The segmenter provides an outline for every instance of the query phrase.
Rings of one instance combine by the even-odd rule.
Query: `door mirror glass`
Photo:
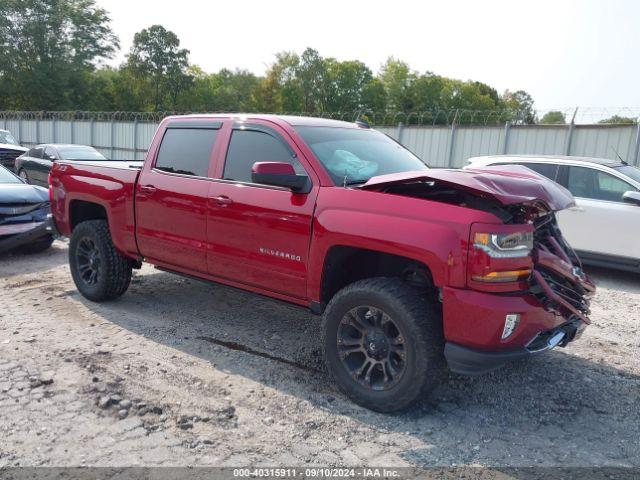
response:
[[[283,187],[288,188],[297,193],[308,193],[310,189],[310,185],[309,178],[305,175],[297,175],[292,164],[285,162],[257,162],[252,165],[251,177],[253,183]]]
[[[624,202],[627,203],[633,204],[637,206],[640,206],[640,192],[636,191],[628,191],[624,193],[622,197]]]

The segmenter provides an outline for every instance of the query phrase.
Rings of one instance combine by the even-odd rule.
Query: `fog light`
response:
[[[507,314],[505,317],[505,321],[502,336],[502,340],[508,338],[514,332],[518,325],[520,320],[520,314]]]

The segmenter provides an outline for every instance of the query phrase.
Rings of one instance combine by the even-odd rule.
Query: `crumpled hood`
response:
[[[0,204],[35,204],[49,201],[48,190],[42,187],[19,183],[4,184],[0,182]]]
[[[501,165],[478,168],[456,169],[432,169],[377,176],[372,178],[358,188],[370,190],[378,190],[386,186],[395,184],[433,181],[452,186],[459,187],[487,198],[493,198],[504,205],[521,204],[532,204],[538,202],[544,202],[552,211],[559,211],[575,205],[574,198],[567,189],[527,168],[519,165]]]

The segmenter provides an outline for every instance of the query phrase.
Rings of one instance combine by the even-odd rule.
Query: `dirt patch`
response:
[[[268,466],[323,465],[443,466],[460,465],[519,466],[640,466],[640,279],[636,276],[603,270],[592,271],[601,285],[593,306],[593,323],[575,344],[477,379],[452,375],[435,393],[408,412],[384,416],[358,407],[338,393],[322,371],[320,356],[320,327],[318,319],[305,311],[221,286],[213,286],[163,273],[146,266],[136,274],[129,292],[115,302],[91,304],[75,292],[66,263],[66,245],[59,242],[46,254],[5,257],[0,264],[0,436],[0,466],[27,465],[85,466],[177,465]]]

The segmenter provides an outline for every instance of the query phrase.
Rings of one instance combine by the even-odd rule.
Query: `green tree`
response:
[[[411,110],[412,103],[408,91],[416,76],[415,72],[412,72],[408,64],[391,56],[382,67],[379,76],[385,88],[387,101],[387,105],[390,110],[401,111]]]
[[[599,121],[598,123],[603,124],[637,124],[637,118],[626,117],[617,115],[614,115],[610,117]]]
[[[567,123],[563,112],[559,111],[549,111],[540,119],[538,123],[543,124],[565,124]]]
[[[373,75],[370,69],[363,63],[359,61],[347,61],[339,62],[334,59],[325,59],[325,74],[323,108],[324,111],[333,112],[353,112],[366,108],[365,99],[366,87],[372,83],[373,79]]]
[[[523,90],[513,91],[506,90],[502,96],[501,101],[504,107],[508,112],[508,117],[507,119],[515,123],[524,124],[531,124],[535,123],[534,101],[530,94]]]
[[[110,20],[105,10],[96,6],[94,0],[1,0],[0,6],[0,108],[27,109],[79,109],[85,106],[83,102],[87,99],[86,81],[100,60],[111,57],[118,46],[118,41],[110,27]]]
[[[372,80],[363,86],[361,97],[362,109],[374,112],[382,112],[386,110],[387,106],[387,97],[383,82],[378,78],[373,78]]]
[[[326,100],[327,78],[326,63],[316,50],[307,47],[300,57],[300,61],[295,70],[295,74],[302,96],[303,103],[302,106],[304,112],[311,113],[324,110],[324,101]]]
[[[147,82],[151,85],[153,93],[153,109],[157,111],[169,104],[172,108],[176,107],[178,95],[189,87],[193,79],[188,72],[189,65],[188,60],[189,50],[180,48],[180,41],[176,34],[159,25],[154,25],[135,34],[131,50],[127,57],[126,67],[141,81]]]
[[[276,55],[276,60],[269,68],[264,79],[254,92],[256,106],[259,110],[269,112],[299,112],[304,111],[304,97],[300,82],[297,76],[300,64],[300,58],[296,53],[290,52],[281,52]]]

